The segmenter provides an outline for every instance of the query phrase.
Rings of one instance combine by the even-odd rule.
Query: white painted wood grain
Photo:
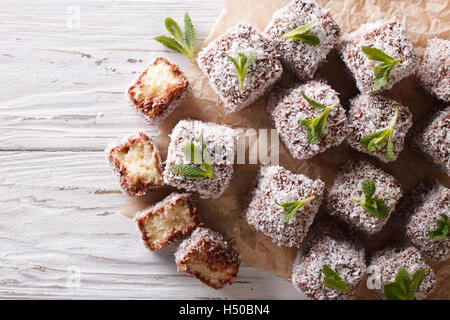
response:
[[[118,212],[125,199],[104,160],[103,149],[109,141],[135,130],[149,127],[123,102],[123,92],[132,77],[154,56],[163,54],[186,68],[190,65],[183,56],[169,52],[151,39],[164,32],[163,17],[170,16],[179,21],[188,10],[197,29],[197,47],[204,40],[222,8],[222,1],[179,0],[139,1],[27,1],[3,0],[0,11],[0,162],[0,298],[149,298],[199,298],[212,299],[302,298],[287,281],[253,268],[242,267],[234,285],[218,291],[206,287],[191,277],[177,271],[173,259],[174,247],[153,254],[144,248],[132,222]],[[78,267],[81,273],[80,288],[67,288],[68,267]],[[66,25],[72,6],[80,9],[81,29],[69,29]]]

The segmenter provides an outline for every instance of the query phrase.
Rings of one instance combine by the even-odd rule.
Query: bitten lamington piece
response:
[[[191,235],[181,243],[175,254],[175,258],[178,269],[193,275],[195,277],[207,285],[215,289],[221,289],[227,284],[232,284],[236,277],[240,266],[240,259],[239,254],[235,247],[228,242],[224,240],[223,236],[216,232],[204,227],[197,227]]]
[[[184,74],[180,71],[178,66],[164,58],[158,57],[152,61],[146,69],[140,74],[135,83],[130,86],[128,90],[128,96],[130,103],[137,112],[151,125],[157,125],[167,117],[176,107],[182,103],[189,93],[189,83]]]
[[[369,234],[373,234],[379,232],[386,223],[403,193],[400,185],[396,179],[382,170],[365,161],[349,161],[346,165],[338,174],[328,192],[327,197],[327,207],[330,213],[348,224]],[[360,202],[354,200],[366,197],[363,191],[363,181],[372,180],[375,185],[375,191],[371,197],[372,198],[382,199],[387,208],[386,217],[382,218],[377,217],[364,209]]]
[[[140,131],[139,133],[134,135],[123,138],[118,144],[108,146],[105,151],[108,159],[115,172],[118,174],[121,186],[124,191],[131,196],[138,196],[146,194],[150,189],[164,185],[162,173],[161,162],[158,150],[151,137]]]
[[[215,199],[220,197],[227,187],[233,175],[233,167],[236,150],[237,135],[235,130],[225,126],[193,120],[181,120],[175,127],[170,135],[171,139],[168,150],[168,154],[164,174],[164,181],[169,185],[192,192],[198,192],[201,198],[211,198]],[[186,165],[192,167],[201,168],[201,161],[207,159],[199,159],[200,161],[189,159],[183,150],[192,142],[201,155],[202,143],[209,158],[211,164],[210,168],[213,173],[213,177],[193,177],[192,175],[173,172],[172,166]]]
[[[350,232],[340,227],[335,221],[330,220],[326,222],[322,221],[314,224],[304,241],[302,248],[298,252],[297,257],[294,263],[292,277],[292,285],[311,299],[318,300],[339,300],[347,298],[354,290],[365,275],[366,271],[365,253],[363,245],[354,232]],[[325,276],[323,272],[324,265],[328,265],[333,271],[337,272],[342,280],[346,283],[348,290],[330,288],[324,285]]]
[[[321,8],[312,0],[293,0],[289,4],[275,12],[264,32],[274,44],[279,58],[286,67],[295,73],[300,80],[307,80],[312,78],[321,63],[325,60],[327,55],[330,51],[337,43],[340,32],[340,28],[331,16],[330,11]],[[309,34],[319,38],[319,43],[315,45],[304,42],[300,39],[282,38],[288,33],[298,28],[308,24],[312,21],[313,23],[311,30]]]
[[[443,101],[450,102],[450,40],[449,40],[435,38],[428,41],[428,46],[426,49],[417,73],[418,78],[423,88]]]
[[[240,23],[211,43],[198,54],[198,64],[203,73],[208,77],[211,86],[223,102],[227,112],[233,112],[238,111],[246,107],[266,92],[269,87],[279,79],[282,73],[282,67],[280,62],[276,57],[275,49],[271,42],[260,34],[254,27],[247,23]],[[238,53],[243,53],[248,57],[255,53],[255,57],[248,67],[242,89],[240,85],[237,72],[235,67],[228,57],[228,56],[236,60]]]
[[[337,92],[332,89],[329,85],[322,81],[311,81],[294,89],[285,90],[281,95],[273,94],[268,103],[267,110],[271,117],[279,134],[281,139],[289,150],[294,158],[299,159],[308,159],[320,153],[333,146],[339,145],[344,139],[348,131],[345,110],[340,104]],[[324,110],[313,107],[302,96],[302,90],[307,97],[329,108],[335,103],[339,103],[332,108],[328,115],[325,130],[319,141],[311,144],[308,140],[308,127],[302,124],[301,121],[318,117]]]
[[[444,261],[450,257],[450,237],[438,238],[431,237],[430,233],[438,228],[437,222],[442,220],[441,213],[450,216],[450,189],[440,184],[434,179],[429,179],[421,183],[400,201],[398,208],[394,216],[398,227],[400,228],[425,257],[437,261]]]
[[[433,271],[425,262],[419,251],[413,247],[402,248],[393,246],[385,248],[374,253],[371,259],[367,270],[371,270],[376,280],[379,280],[379,288],[374,287],[374,293],[378,299],[385,299],[384,292],[384,285],[395,281],[396,276],[400,267],[404,267],[411,276],[417,271],[424,268],[425,270],[425,274],[424,279],[418,288],[415,295],[415,300],[421,300],[427,297],[428,295],[433,289],[435,285],[435,276]]]
[[[412,115],[407,107],[402,105],[394,100],[377,95],[360,94],[350,101],[350,107],[348,116],[349,132],[347,136],[347,143],[357,150],[374,156],[384,162],[395,161],[400,153],[403,149],[406,135],[412,124]],[[388,139],[386,135],[385,141],[381,144],[377,150],[370,152],[367,147],[361,144],[361,139],[370,134],[382,131],[388,128],[392,124],[394,125],[392,142],[393,158],[389,160],[386,151]],[[398,107],[398,117],[395,119],[396,107]]]
[[[261,168],[257,181],[257,187],[251,192],[249,205],[244,214],[249,224],[269,237],[279,246],[300,247],[300,246],[312,223],[321,203],[325,185],[320,179],[313,180],[302,174],[295,174],[280,166],[268,166]],[[289,216],[284,207],[291,202],[298,202],[304,200],[304,205],[296,208],[293,212],[293,216]]]
[[[168,245],[180,240],[191,232],[198,224],[197,211],[192,204],[188,194],[173,193],[154,206],[150,206],[137,213],[134,219],[142,235],[142,239],[145,245],[151,250],[159,250]]]
[[[386,84],[378,91],[390,89],[397,82],[415,73],[419,60],[414,50],[413,45],[408,37],[404,28],[401,24],[394,19],[386,19],[369,24],[362,25],[359,29],[351,33],[341,37],[340,50],[341,55],[348,68],[355,78],[358,89],[364,93],[369,93],[373,92],[374,80],[374,68],[381,63],[368,58],[362,50],[362,46],[366,46],[378,49],[387,55],[395,59],[400,60],[391,70]]]

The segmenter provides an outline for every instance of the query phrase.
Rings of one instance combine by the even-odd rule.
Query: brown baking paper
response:
[[[223,234],[236,245],[241,255],[243,265],[264,269],[288,280],[291,276],[292,264],[296,254],[296,249],[276,246],[269,238],[251,228],[242,216],[245,205],[244,199],[257,173],[259,165],[236,165],[234,175],[230,185],[219,200],[198,200],[197,205],[201,221],[207,226]],[[396,16],[399,21],[403,22],[419,54],[422,55],[427,39],[434,37],[449,38],[450,28],[450,11],[448,1],[435,1],[343,0],[339,1],[317,0],[318,4],[331,10],[333,16],[344,32],[352,31],[363,23],[372,22],[385,17]],[[450,180],[445,173],[428,162],[424,155],[407,145],[396,162],[389,164],[384,164],[367,155],[353,150],[344,144],[330,149],[325,152],[310,159],[302,161],[294,159],[280,141],[279,164],[294,172],[305,174],[312,178],[321,178],[329,188],[340,166],[350,159],[366,159],[397,177],[406,192],[424,178],[434,176],[449,188]],[[179,120],[189,118],[223,124],[236,128],[272,129],[272,125],[265,110],[266,98],[261,99],[238,113],[226,115],[219,99],[210,87],[206,78],[197,67],[193,67],[187,73],[194,92],[186,102],[170,115],[161,126],[156,142],[161,152],[161,156],[165,159],[171,131]],[[229,28],[242,21],[249,22],[262,31],[275,10],[286,4],[288,0],[226,0],[224,9],[203,47]],[[416,86],[414,78],[410,76],[385,94],[410,107],[416,123],[440,103]],[[340,100],[344,106],[348,106],[348,99],[359,93],[352,78],[346,72],[343,64],[335,52],[330,52],[326,63],[321,66],[316,75],[321,78],[325,78],[334,89],[341,93]],[[162,199],[176,189],[166,186],[140,198],[128,198],[122,210],[123,214],[131,217],[146,206]],[[382,232],[364,239],[367,250],[367,258],[375,250],[379,249],[395,241],[406,242],[389,223]],[[430,298],[450,299],[450,262],[438,264],[429,262],[437,276],[437,287]],[[359,299],[373,299],[363,280],[352,298]],[[282,82],[293,82],[292,76],[284,72]],[[327,216],[322,205],[319,217]]]

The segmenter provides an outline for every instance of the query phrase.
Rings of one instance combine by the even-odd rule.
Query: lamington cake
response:
[[[191,232],[198,224],[197,212],[192,203],[188,194],[173,193],[157,204],[148,207],[137,213],[134,219],[138,228],[142,235],[142,239],[145,245],[151,250],[159,250],[168,245],[180,240]]]
[[[249,204],[244,214],[249,224],[269,237],[279,246],[300,247],[300,246],[312,223],[321,203],[325,185],[320,179],[313,180],[302,174],[295,174],[279,166],[267,166],[261,168],[255,184],[256,188],[251,193],[249,200]]]
[[[108,159],[115,172],[118,174],[121,188],[130,196],[138,196],[146,194],[150,189],[164,185],[161,166],[161,161],[158,150],[151,137],[143,132],[123,138],[119,143],[109,145],[105,151]]]
[[[381,62],[370,60],[363,51],[362,47],[365,46],[381,50],[385,54],[394,59],[401,60],[391,69],[386,83],[379,91],[390,89],[396,83],[404,78],[414,74],[419,64],[419,60],[414,50],[413,45],[408,37],[404,28],[401,24],[394,19],[385,19],[372,23],[363,25],[357,30],[341,37],[341,41],[339,45],[342,58],[348,68],[355,78],[358,89],[363,93],[369,93],[373,92],[374,80],[374,70],[376,66],[381,64]]]
[[[446,102],[450,102],[450,40],[449,40],[435,38],[428,41],[428,46],[426,49],[417,73],[418,80],[424,89],[438,98]]]
[[[265,93],[269,87],[279,79],[282,73],[282,67],[280,62],[277,58],[275,49],[272,43],[258,32],[254,27],[247,23],[240,23],[211,43],[198,54],[198,64],[201,70],[207,77],[211,86],[223,102],[227,112],[234,112],[243,109]],[[238,59],[238,54],[243,54],[248,58],[253,55],[255,57],[248,66],[245,76],[242,89],[240,84],[236,68],[230,58],[234,59]]]
[[[442,213],[450,218],[450,189],[442,185],[436,179],[429,179],[421,183],[406,196],[402,198],[396,211],[394,216],[396,224],[420,251],[426,258],[438,261],[444,261],[450,257],[450,230],[447,231],[447,236],[441,232],[439,236],[433,237],[434,232],[439,226],[438,221],[443,220]]]
[[[236,277],[239,269],[240,263],[239,253],[232,244],[224,240],[223,236],[216,232],[204,227],[197,227],[191,235],[181,243],[175,254],[175,258],[178,269],[193,275],[195,277],[207,285],[215,289],[221,289],[227,284],[232,284]]]
[[[341,170],[336,177],[332,185],[329,189],[326,197],[327,207],[330,214],[358,229],[369,234],[373,234],[380,231],[386,223],[403,193],[400,185],[394,177],[369,163],[364,161],[356,161],[350,160]],[[366,210],[357,199],[364,199],[363,183],[368,180],[373,181],[375,188],[374,192],[370,198],[382,200],[387,208],[386,216],[382,218],[376,216]]]
[[[325,60],[327,55],[330,51],[337,43],[340,32],[340,28],[331,16],[329,11],[319,7],[314,0],[293,0],[289,4],[275,12],[265,30],[264,33],[274,44],[279,58],[287,69],[293,71],[300,80],[305,80],[312,79],[320,64]],[[318,40],[314,44],[295,38],[287,38],[283,36],[301,27],[311,24],[310,32],[307,32],[307,36],[315,36]]]
[[[433,289],[435,285],[435,276],[433,271],[425,262],[419,251],[413,247],[402,248],[396,246],[392,246],[375,252],[372,256],[367,270],[372,270],[374,276],[379,281],[378,288],[374,288],[374,293],[378,299],[385,299],[384,291],[384,287],[386,284],[394,282],[397,274],[400,267],[404,267],[411,276],[417,271],[424,268],[425,270],[425,275],[421,284],[418,288],[415,295],[415,300],[421,300],[427,297],[428,295]]]
[[[394,100],[377,95],[361,94],[351,100],[348,118],[349,133],[346,139],[350,146],[357,150],[374,156],[384,162],[395,161],[400,153],[403,149],[406,135],[412,124],[412,115],[407,107],[402,105]],[[388,159],[387,154],[387,145],[388,137],[386,136],[384,142],[374,151],[369,151],[367,147],[360,139],[374,133],[382,131],[390,127],[393,124],[392,147],[392,154],[393,158]],[[398,113],[396,118],[396,108],[398,108]]]
[[[166,184],[192,192],[198,192],[201,198],[211,198],[215,199],[220,197],[227,187],[231,179],[233,172],[234,157],[236,152],[237,134],[233,129],[225,126],[193,120],[181,120],[174,128],[170,136],[171,140],[169,145],[168,152],[164,174],[164,180]],[[194,155],[199,155],[198,159],[191,159],[186,152],[186,148],[189,146],[193,148]]]
[[[267,110],[272,119],[281,139],[285,144],[294,158],[299,159],[308,159],[324,151],[330,147],[338,145],[342,142],[347,134],[348,128],[345,110],[340,103],[337,92],[333,90],[330,86],[323,81],[310,81],[305,84],[301,85],[294,89],[282,90],[274,93],[268,101]],[[308,139],[308,127],[301,123],[302,120],[317,118],[324,110],[313,107],[302,95],[302,91],[309,98],[317,102],[326,107],[333,106],[326,119],[326,127],[319,141],[310,142]]]
[[[130,86],[127,93],[130,103],[137,112],[151,125],[159,125],[187,96],[189,92],[189,83],[184,74],[180,71],[179,66],[162,57],[156,57],[149,65],[139,76],[135,82]]]
[[[361,242],[354,232],[350,232],[336,223],[332,220],[315,222],[304,241],[302,247],[298,252],[297,257],[294,263],[292,277],[292,283],[295,288],[306,295],[309,299],[320,300],[339,300],[347,298],[354,290],[358,284],[364,277],[366,273],[365,251]],[[346,288],[335,288],[331,287],[324,281],[326,277],[323,269],[325,265],[329,266],[332,270],[338,273],[340,277],[346,284]]]

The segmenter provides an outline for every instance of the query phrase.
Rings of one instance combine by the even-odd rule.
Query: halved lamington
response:
[[[111,165],[119,177],[120,185],[125,192],[131,196],[138,196],[146,194],[150,189],[164,185],[161,166],[161,161],[158,150],[152,138],[142,132],[124,138],[117,144],[112,144],[107,147],[105,151],[108,159]]]
[[[365,251],[361,242],[354,232],[350,232],[333,221],[329,220],[319,222],[314,224],[304,241],[302,247],[298,252],[293,268],[292,279],[292,285],[309,298],[316,300],[339,300],[347,298],[354,290],[358,284],[364,277],[366,273]],[[330,283],[330,272],[341,279],[340,284]]]
[[[412,124],[412,115],[407,107],[391,99],[376,95],[361,94],[351,100],[348,118],[349,133],[346,139],[350,146],[357,150],[374,156],[384,162],[395,161],[400,153],[403,149],[406,135]]]
[[[417,74],[419,81],[423,88],[443,101],[450,102],[450,40],[449,40],[435,38],[428,41],[428,46],[426,49],[419,68]]]
[[[282,67],[280,62],[277,58],[275,49],[272,43],[258,32],[254,27],[247,23],[240,23],[212,42],[198,54],[198,65],[203,72],[208,78],[211,86],[223,102],[225,107],[228,112],[234,112],[243,109],[265,93],[269,87],[279,79],[282,73]],[[240,79],[239,75],[244,76]]]
[[[275,94],[269,99],[267,110],[273,121],[281,139],[289,150],[294,158],[299,159],[308,159],[324,151],[332,146],[339,145],[344,139],[347,134],[348,128],[345,110],[340,103],[337,92],[333,90],[330,86],[323,81],[310,81],[294,89],[285,90],[282,94]],[[308,126],[304,121],[313,121],[320,118],[326,122],[325,127],[322,133],[317,133],[320,128],[320,122],[314,123]],[[313,107],[314,103],[308,102],[302,95],[303,92],[308,99],[311,99],[323,106],[322,108]],[[316,134],[312,136],[311,131],[314,126]]]
[[[300,247],[300,246],[312,223],[321,203],[325,185],[320,179],[313,180],[302,174],[295,174],[280,166],[267,166],[262,167],[257,178],[257,185],[250,195],[249,204],[244,214],[249,224],[269,237],[279,246]]]
[[[436,113],[429,123],[424,129],[416,133],[412,138],[412,142],[430,157],[434,163],[444,168],[449,176],[450,174],[450,106],[446,108],[446,109]]]
[[[137,225],[138,229],[141,233],[144,244],[151,250],[159,250],[168,245],[180,240],[191,232],[198,225],[197,210],[193,205],[188,194],[173,193],[156,204],[148,207],[137,213],[134,219]]]
[[[376,91],[388,90],[396,83],[404,78],[414,74],[418,66],[419,60],[414,50],[413,45],[408,37],[404,28],[401,24],[394,19],[387,19],[363,25],[357,30],[341,37],[340,52],[343,60],[356,80],[356,84],[360,91],[364,93],[370,93]],[[374,91],[375,79],[375,73],[385,77],[387,82],[378,89]],[[363,51],[363,47],[368,47],[382,51],[380,52],[373,52],[368,56]]]
[[[137,79],[129,88],[127,93],[130,103],[137,112],[151,125],[157,125],[167,117],[187,96],[189,92],[189,83],[184,74],[180,71],[179,66],[162,57],[158,57],[152,61],[146,69],[141,73]]]
[[[414,295],[414,299],[419,300],[426,298],[433,289],[435,285],[435,276],[433,271],[425,262],[419,251],[416,248],[412,247],[403,248],[395,246],[391,246],[375,252],[372,256],[367,270],[371,272],[374,280],[374,293],[378,299],[386,299],[385,292],[385,285],[394,282],[397,275],[401,267],[405,268],[411,278],[418,270],[425,269],[424,279],[423,280]]]
[[[415,188],[405,197],[401,200],[394,216],[397,225],[420,251],[426,257],[438,261],[444,261],[450,257],[450,189],[442,185],[436,179],[429,179],[421,183]]]
[[[240,259],[239,254],[235,247],[230,243],[224,240],[223,236],[216,232],[204,227],[197,227],[191,235],[181,243],[175,254],[175,258],[178,269],[193,275],[195,277],[207,285],[215,289],[221,289],[227,284],[232,284],[236,277],[240,266]]]
[[[312,78],[321,63],[325,60],[327,55],[330,51],[337,43],[340,32],[340,28],[331,16],[329,10],[323,9],[318,6],[314,0],[293,0],[284,7],[275,12],[265,30],[264,33],[274,43],[279,58],[286,67],[295,73],[300,80],[307,80]]]
[[[211,198],[215,199],[221,196],[227,187],[233,175],[233,167],[236,150],[237,135],[236,131],[226,126],[193,120],[181,120],[174,128],[170,136],[171,140],[169,145],[168,152],[164,174],[164,180],[166,184],[192,192],[198,192],[201,198]]]
[[[373,234],[380,231],[386,223],[403,193],[400,184],[394,177],[369,163],[364,161],[355,161],[351,160],[340,171],[328,191],[326,200],[328,209],[331,215],[335,216],[348,224],[369,234]]]

